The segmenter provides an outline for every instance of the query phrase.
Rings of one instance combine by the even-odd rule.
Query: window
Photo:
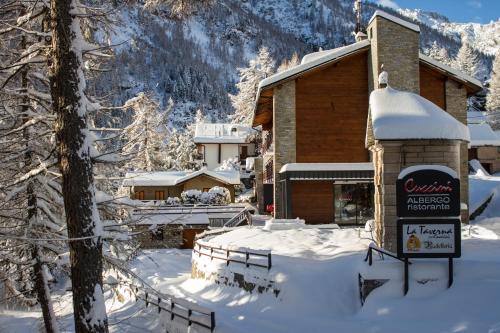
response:
[[[363,183],[359,184],[334,184],[335,192],[335,223],[354,224],[364,223],[368,220],[373,218],[373,184],[366,184]]]
[[[151,240],[156,241],[163,241],[164,239],[163,228],[158,228],[156,229],[151,231]]]
[[[134,199],[139,200],[144,200],[144,191],[138,191],[134,192]]]
[[[165,192],[163,191],[155,191],[155,200],[165,200]]]

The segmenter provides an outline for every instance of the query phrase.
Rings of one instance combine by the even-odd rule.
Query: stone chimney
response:
[[[384,71],[391,73],[391,86],[396,89],[415,93],[419,95],[419,34],[420,30],[418,26],[412,23],[408,22],[382,11],[376,11],[369,23],[367,31],[368,33],[368,38],[371,42],[370,69],[369,69],[371,77],[370,84],[370,91],[378,87],[378,79],[384,64]]]

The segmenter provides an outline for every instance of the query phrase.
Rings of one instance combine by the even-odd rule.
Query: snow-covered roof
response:
[[[301,74],[301,73],[312,69],[316,67],[332,61],[369,46],[371,41],[365,40],[359,42],[346,46],[330,50],[317,52],[306,55],[302,60],[301,64],[286,70],[273,75],[263,80],[259,84],[259,91],[257,94],[259,97],[261,89],[293,76]]]
[[[375,17],[379,16],[398,24],[416,32],[420,32],[420,29],[418,25],[409,22],[397,17],[380,10],[377,10],[370,19],[369,24],[375,19]]]
[[[470,147],[487,146],[500,146],[500,137],[492,129],[489,124],[484,122],[485,123],[470,123],[468,126],[470,133],[471,140],[470,141]]]
[[[373,91],[370,96],[370,108],[374,138],[378,140],[419,139],[450,139],[470,141],[469,132],[467,126],[463,124],[440,108],[425,98],[414,93],[399,91],[388,86],[387,88],[379,89]]]
[[[488,120],[483,112],[475,111],[468,111],[467,114],[467,123],[470,124],[481,124],[486,122]]]
[[[368,162],[366,163],[290,163],[286,164],[280,169],[280,173],[288,172],[293,171],[343,171],[347,170],[358,171],[374,171],[373,163]]]
[[[256,131],[250,127],[236,124],[216,123],[203,123],[201,122],[196,124],[194,139],[194,143],[244,143],[249,142],[250,138]]]
[[[434,59],[420,52],[419,56],[420,60],[430,65],[439,69],[456,78],[460,81],[464,81],[472,84],[476,86],[480,89],[482,89],[482,82],[477,79],[459,70],[457,70]]]
[[[234,185],[240,184],[240,173],[236,170],[212,171],[205,168],[194,172],[184,171],[170,171],[148,172],[135,172],[127,173],[123,182],[123,186],[174,186],[201,175],[206,175],[216,179],[224,183]]]

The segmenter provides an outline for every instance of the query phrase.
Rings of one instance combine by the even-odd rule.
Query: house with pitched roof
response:
[[[303,218],[308,223],[362,224],[371,219],[388,228],[395,226],[395,184],[399,171],[406,167],[418,164],[438,164],[450,166],[461,178],[462,220],[466,222],[468,215],[468,161],[467,98],[483,88],[478,80],[434,60],[419,51],[420,31],[419,26],[378,10],[370,20],[365,34],[358,32],[355,44],[334,49],[317,52],[305,56],[299,65],[269,77],[260,82],[254,109],[253,126],[262,130],[262,155],[255,162],[255,167],[259,210],[263,211],[265,205],[263,192],[266,183],[272,184],[273,194],[274,216],[278,218]]]

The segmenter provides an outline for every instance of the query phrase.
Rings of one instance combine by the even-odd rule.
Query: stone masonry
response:
[[[369,87],[370,91],[378,86],[378,77],[381,71],[380,69],[382,64],[384,65],[384,70],[388,72],[390,85],[395,89],[412,92],[419,94],[419,33],[415,31],[377,15],[367,28],[369,38],[371,43],[371,48],[369,60]]]
[[[396,211],[396,181],[401,170],[411,166],[427,164],[434,165],[442,165],[447,166],[454,170],[460,175],[460,149],[461,141],[453,140],[406,140],[402,141],[378,141],[376,145],[381,153],[379,159],[374,159],[375,165],[375,170],[382,170],[380,182],[381,193],[375,197],[376,209],[375,234],[379,245],[393,252],[397,252],[396,233],[397,220]],[[382,221],[377,221],[377,217],[382,218]]]
[[[257,200],[257,205],[259,214],[265,214],[264,200],[263,173],[264,172],[263,159],[262,157],[255,157],[254,160],[255,182],[255,192]]]
[[[451,80],[446,80],[446,111],[456,118],[459,121],[466,125],[467,125],[467,93],[465,87]],[[468,144],[464,142],[460,147],[460,171],[461,201],[467,205],[467,209],[462,209],[461,211],[462,223],[468,223],[469,219],[469,212],[468,207],[469,203],[468,192]]]
[[[276,218],[283,218],[282,213],[283,202],[282,187],[279,181],[280,177],[279,173],[284,164],[296,162],[296,130],[295,81],[293,80],[274,88],[273,109],[273,114],[274,124],[273,128],[274,148],[274,213]]]

